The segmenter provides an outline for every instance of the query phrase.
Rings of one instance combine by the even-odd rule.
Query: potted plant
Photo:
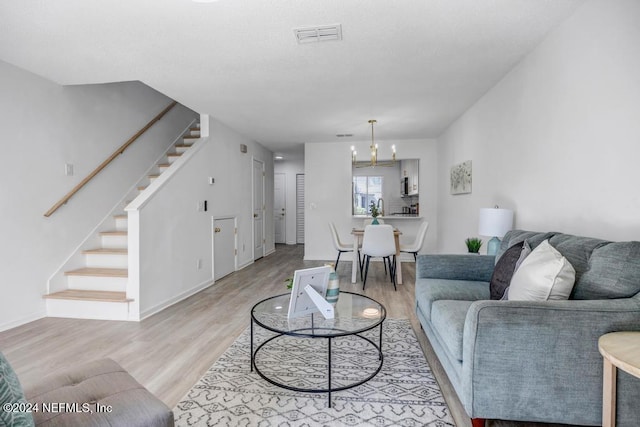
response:
[[[474,237],[475,238],[467,238],[465,241],[469,253],[479,253],[480,248],[482,245],[482,240]]]
[[[379,215],[379,211],[374,201],[372,200],[370,203],[370,211],[371,215],[373,218],[372,224],[378,224],[377,218]]]

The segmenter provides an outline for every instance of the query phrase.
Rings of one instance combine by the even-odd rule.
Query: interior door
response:
[[[274,176],[274,211],[273,215],[274,219],[274,235],[275,243],[286,243],[286,180],[285,182],[286,175],[283,173],[276,173]]]
[[[253,209],[254,231],[254,251],[253,258],[256,260],[264,256],[264,172],[264,165],[261,161],[253,159]]]
[[[214,233],[213,237],[214,241],[213,261],[214,269],[214,281],[215,281],[235,271],[236,259],[235,250],[236,252],[235,231],[235,218],[214,219]]]
[[[304,174],[297,174],[296,177],[296,244],[304,244],[305,242],[304,227],[305,229],[304,216],[305,212],[304,207],[305,203],[304,182],[305,184]]]

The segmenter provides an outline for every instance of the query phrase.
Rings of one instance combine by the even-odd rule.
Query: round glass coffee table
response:
[[[288,310],[290,299],[290,293],[267,298],[257,303],[251,310],[251,342],[250,346],[251,370],[255,370],[261,377],[270,383],[289,390],[313,393],[328,393],[328,403],[331,408],[331,393],[355,387],[368,381],[377,375],[383,365],[382,340],[382,324],[386,317],[386,309],[382,304],[366,296],[349,292],[340,292],[333,319],[325,319],[319,312],[288,320]],[[262,351],[269,346],[291,346],[292,353],[301,350],[295,345],[297,340],[304,340],[312,345],[304,345],[308,353],[302,355],[309,363],[303,362],[305,369],[326,368],[326,387],[315,387],[301,386],[289,383],[263,367],[260,369],[256,361]],[[357,342],[372,351],[377,359],[373,367],[362,373],[356,371],[359,362],[350,363],[341,359],[341,364],[351,366],[348,377],[352,380],[338,384],[332,384],[332,341],[342,337],[355,337],[363,342]],[[254,343],[254,325],[275,333],[258,344]],[[322,346],[322,353],[314,345],[316,340],[326,340],[326,346]],[[363,335],[363,333],[379,328],[375,337]],[[346,347],[355,348],[354,343],[347,343]],[[310,378],[319,374],[306,373]],[[321,357],[323,363],[317,363]]]

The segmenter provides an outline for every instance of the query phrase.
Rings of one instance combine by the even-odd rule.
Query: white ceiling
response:
[[[206,4],[183,0],[13,0],[0,2],[0,59],[64,85],[139,80],[198,112],[208,114],[278,153],[302,143],[339,140],[335,134],[351,133],[356,141],[370,138],[369,119],[377,119],[376,139],[406,139],[436,137],[486,92],[543,39],[548,32],[571,14],[584,0],[222,0]],[[293,28],[341,23],[344,40],[312,44],[297,44]]]

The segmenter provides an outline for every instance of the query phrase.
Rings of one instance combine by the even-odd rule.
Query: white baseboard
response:
[[[140,313],[140,321],[155,314],[163,310],[168,307],[173,305],[213,285],[214,283],[213,279],[208,279],[207,281],[203,282],[196,286],[190,289],[164,301],[150,308],[145,310]]]
[[[44,310],[38,311],[22,317],[20,319],[0,324],[0,332],[2,332],[40,319],[46,317],[46,307]]]
[[[253,264],[255,262],[252,260],[238,266],[236,270],[237,271],[241,270]]]

